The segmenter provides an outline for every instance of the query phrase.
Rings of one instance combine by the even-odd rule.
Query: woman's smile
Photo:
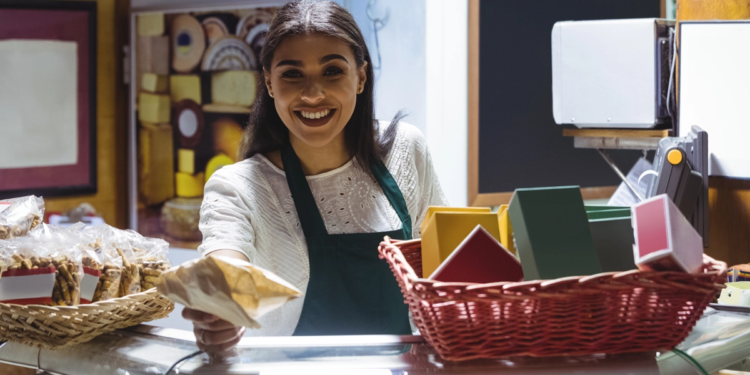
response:
[[[311,127],[318,127],[326,125],[333,117],[336,112],[336,109],[310,109],[308,110],[298,110],[294,112],[298,119],[305,125]]]

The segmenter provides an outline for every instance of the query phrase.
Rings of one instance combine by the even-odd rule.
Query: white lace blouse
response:
[[[304,293],[307,288],[310,273],[307,247],[284,172],[262,155],[255,156],[215,172],[205,186],[205,194],[201,209],[200,229],[204,239],[198,250],[204,256],[215,250],[235,250],[245,253],[251,262],[276,274],[294,285]],[[377,182],[361,169],[354,159],[337,169],[307,178],[329,234],[382,232],[399,229],[402,224]],[[424,137],[414,126],[401,122],[392,148],[384,162],[403,193],[411,218],[414,238],[419,238],[421,221],[429,206],[447,204],[439,184]],[[291,335],[296,328],[304,301],[303,297],[291,302],[259,319],[262,328],[253,332],[258,336],[276,336]],[[381,123],[382,129],[389,123]]]

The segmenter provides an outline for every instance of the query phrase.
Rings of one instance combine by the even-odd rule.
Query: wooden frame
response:
[[[4,189],[0,183],[0,197],[10,197],[34,194],[48,197],[91,194],[97,192],[97,46],[97,3],[80,1],[26,1],[0,2],[0,11],[21,12],[26,11],[37,12],[47,20],[67,19],[63,15],[53,16],[47,11],[73,11],[86,13],[85,40],[79,35],[80,31],[67,28],[40,30],[33,20],[28,20],[20,30],[9,30],[10,39],[29,39],[74,41],[80,43],[83,39],[88,47],[78,50],[78,140],[78,160],[75,165],[49,166],[9,169],[0,169],[0,181],[4,179],[11,182]],[[3,25],[0,21],[0,28],[13,26]],[[26,184],[20,184],[19,181],[30,181]]]
[[[468,182],[467,186],[469,206],[498,206],[509,202],[513,192],[479,193],[479,79],[480,59],[479,42],[480,0],[469,0],[468,5],[468,110]],[[610,198],[618,186],[605,186],[603,187],[595,187],[581,188],[583,199],[597,199]],[[666,16],[666,0],[660,0],[660,10],[662,19]]]

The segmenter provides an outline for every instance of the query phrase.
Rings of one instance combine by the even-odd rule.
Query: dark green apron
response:
[[[404,198],[398,186],[383,162],[379,160],[371,167],[371,171],[402,222],[402,229],[387,232],[354,234],[328,234],[312,193],[302,170],[300,161],[291,146],[287,145],[281,152],[286,177],[306,240],[309,255],[310,277],[300,318],[294,335],[317,335],[412,334],[408,318],[408,310],[397,282],[386,261],[379,259],[377,248],[385,236],[397,239],[412,239],[411,221]]]

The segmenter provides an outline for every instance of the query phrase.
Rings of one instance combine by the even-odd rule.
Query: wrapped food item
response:
[[[9,243],[11,242],[4,240],[0,240],[0,279],[2,278],[2,274],[8,269],[9,265],[13,263],[11,255],[12,254],[10,248]]]
[[[132,294],[140,293],[140,270],[136,261],[137,258],[132,250],[124,247],[117,247],[116,250],[120,256],[122,263],[122,271],[118,296],[123,297]]]
[[[17,238],[3,245],[10,254],[11,263],[0,282],[0,300],[20,304],[42,304],[68,306],[78,305],[80,301],[81,289],[81,282],[83,277],[82,254],[74,239],[59,233],[54,233],[49,236],[42,236],[38,238],[27,237]],[[23,278],[15,276],[32,276]]]
[[[158,291],[167,298],[186,307],[212,314],[235,325],[256,328],[260,328],[257,319],[289,301],[302,295],[300,291],[289,283],[272,273],[242,260],[220,256],[210,256],[190,261],[164,272],[156,285]]]
[[[30,304],[38,304],[53,305],[52,296],[56,280],[55,268],[51,266],[39,267],[47,264],[51,258],[36,251],[35,246],[35,241],[27,237],[10,240],[0,240],[0,256],[4,264],[2,275],[0,279],[0,302],[25,305]]]
[[[143,237],[130,229],[127,233],[137,260],[141,278],[141,291],[152,289],[163,272],[171,268],[171,264],[167,256],[169,249],[169,243],[161,239]]]
[[[98,271],[98,276],[94,283],[93,291],[87,291],[85,295],[87,300],[91,302],[96,302],[118,297],[122,268],[122,261],[115,248],[111,245],[111,241],[102,241],[103,236],[96,237],[100,234],[100,231],[94,230],[82,223],[78,223],[69,227],[67,231],[79,234],[81,247],[83,251],[84,278],[88,275],[93,275],[93,272],[85,272],[88,270],[94,270]]]
[[[122,272],[122,260],[115,248],[108,246],[99,246],[95,248],[101,262],[101,273],[91,302],[96,302],[110,299],[118,297]]]
[[[122,297],[140,292],[140,272],[137,262],[137,257],[133,250],[128,237],[125,232],[107,225],[102,225],[95,227],[87,227],[84,231],[87,235],[95,240],[99,247],[106,249],[111,247],[117,255],[119,262],[111,262],[108,266],[108,271],[112,270],[109,275],[114,276],[119,264],[120,274],[117,297]]]
[[[27,197],[15,198],[4,200],[0,200],[0,240],[24,236],[30,231],[38,226],[42,221],[44,214],[44,203],[41,197],[28,196]]]

